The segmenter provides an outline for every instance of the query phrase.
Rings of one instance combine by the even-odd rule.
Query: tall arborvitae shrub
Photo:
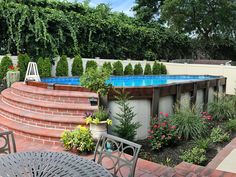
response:
[[[63,55],[58,62],[56,68],[56,76],[68,76],[68,65],[67,56]]]
[[[167,70],[165,65],[162,63],[161,64],[160,68],[161,66],[161,74],[167,74]]]
[[[153,72],[152,70],[153,75],[157,75],[161,74],[161,67],[160,63],[158,63],[155,61],[153,65]]]
[[[140,63],[136,64],[135,63],[134,70],[134,75],[143,75],[143,69]]]
[[[126,65],[124,72],[124,75],[133,75],[134,73],[133,68],[131,63],[127,64],[129,65]]]
[[[119,101],[115,102],[117,103],[119,107],[119,111],[116,114],[114,118],[118,121],[118,124],[114,126],[114,130],[113,130],[118,136],[128,140],[133,141],[137,133],[137,129],[142,125],[138,122],[134,122],[134,120],[133,120],[136,114],[134,113],[133,108],[134,107],[130,106],[128,100],[129,102],[130,97],[126,94],[122,92],[120,93],[117,94],[119,95],[115,98]]]
[[[121,61],[118,61],[114,63],[113,66],[113,75],[115,75],[120,76],[124,74],[123,67],[123,63],[122,65]]]
[[[29,62],[31,61],[29,55],[27,54],[19,54],[18,57],[18,65],[20,73],[20,80],[22,81],[24,80],[28,65]]]
[[[9,68],[9,67],[13,65],[11,58],[8,56],[4,56],[1,61],[0,66],[0,83],[5,76],[6,78],[6,74]]]
[[[88,71],[90,69],[97,69],[98,65],[97,65],[96,61],[90,60],[88,62],[87,60],[86,67],[86,71]]]
[[[111,74],[113,69],[112,67],[111,62],[104,62],[103,66],[102,67],[103,70],[108,70]]]
[[[83,75],[83,63],[82,59],[80,55],[76,55],[78,56],[75,56],[72,66],[72,75],[75,76],[79,76]]]
[[[46,58],[40,57],[37,62],[38,68],[39,73],[40,77],[51,77],[51,62],[49,58]]]
[[[148,63],[145,65],[144,75],[152,75],[151,65]]]

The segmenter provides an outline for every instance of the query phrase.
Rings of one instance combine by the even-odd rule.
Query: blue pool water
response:
[[[156,86],[165,84],[178,83],[192,81],[204,80],[213,79],[217,77],[215,76],[201,76],[183,75],[159,75],[155,76],[111,76],[107,83],[111,83],[113,86],[122,87],[132,87],[151,86]],[[42,82],[59,84],[68,85],[80,85],[80,81],[78,77],[60,77],[56,78],[46,78],[40,79],[43,81]]]

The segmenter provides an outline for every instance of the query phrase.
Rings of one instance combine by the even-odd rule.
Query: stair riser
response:
[[[12,92],[15,94],[23,97],[32,99],[37,100],[48,101],[64,103],[75,103],[86,104],[90,104],[89,99],[90,98],[84,97],[67,97],[47,95],[38,94],[27,92],[26,92],[12,88]]]
[[[71,130],[75,128],[79,124],[69,123],[70,122],[66,123],[49,122],[47,121],[39,120],[26,117],[24,117],[17,115],[6,112],[2,110],[0,110],[0,115],[4,115],[2,116],[6,117],[11,120],[21,123],[25,125],[29,125],[38,127],[42,128],[59,129],[63,129],[61,130],[67,129]],[[84,124],[86,123],[82,124],[80,125],[86,125]]]
[[[57,115],[80,116],[84,116],[85,114],[85,112],[90,112],[92,111],[86,110],[79,110],[79,106],[78,105],[78,109],[71,109],[55,108],[43,107],[35,105],[31,105],[23,103],[17,102],[4,98],[2,98],[4,102],[10,105],[15,107],[20,108],[27,110],[29,110],[35,112],[48,114],[53,115]]]
[[[60,138],[46,137],[40,136],[29,134],[27,134],[23,132],[21,132],[17,130],[15,130],[9,127],[5,127],[1,125],[0,130],[0,131],[4,131],[9,130],[13,131],[15,135],[19,136],[26,139],[26,141],[30,141],[44,144],[55,145],[61,146],[63,144],[60,142]]]

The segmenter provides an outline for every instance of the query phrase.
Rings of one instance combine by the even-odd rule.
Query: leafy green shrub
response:
[[[44,58],[40,57],[37,62],[39,75],[42,77],[50,77],[51,75],[51,62],[49,58]]]
[[[145,59],[149,61],[153,61],[156,60],[157,56],[155,53],[150,50],[146,51],[144,55]]]
[[[111,72],[112,74],[113,69],[111,63],[112,62],[105,62],[102,67],[104,69],[102,70],[107,70]]]
[[[205,149],[205,150],[209,149],[211,143],[211,139],[209,138],[203,139],[205,138],[202,138],[195,141],[195,143],[197,148],[201,149]]]
[[[121,61],[116,61],[118,62],[113,63],[113,75],[120,76],[124,74],[123,69],[123,63],[122,65]]]
[[[13,65],[11,58],[8,56],[4,56],[1,61],[0,66],[0,80],[1,82],[3,78],[6,77],[6,74],[9,68],[9,67]]]
[[[76,149],[79,152],[90,152],[94,150],[94,144],[93,139],[91,133],[88,128],[80,126],[78,128],[72,131],[66,130],[62,133],[61,138],[61,140],[65,149],[68,150]]]
[[[140,63],[136,64],[135,63],[134,70],[134,75],[143,75],[143,69]]]
[[[86,67],[86,71],[90,70],[88,69],[92,69],[96,70],[98,67],[97,63],[95,63],[97,62],[93,60],[89,60],[88,62],[87,60]]]
[[[83,74],[80,79],[81,86],[82,86],[91,90],[92,91],[94,91],[100,95],[106,95],[111,86],[111,85],[106,83],[106,80],[108,80],[110,76],[110,72],[108,70],[104,70],[100,69],[96,68],[98,69],[90,69]]]
[[[182,160],[186,162],[195,164],[200,165],[207,160],[206,153],[207,152],[203,149],[196,147],[195,147],[191,149],[183,152],[183,153],[180,157]]]
[[[144,75],[152,75],[152,71],[151,66],[148,62],[145,66],[144,73]]]
[[[226,120],[233,118],[235,113],[235,109],[233,101],[228,97],[224,95],[220,97],[219,98],[219,99],[209,104],[208,110],[211,115],[213,115],[213,120],[219,121]]]
[[[27,54],[19,54],[18,57],[18,65],[20,73],[20,79],[22,82],[25,78],[26,73],[28,65],[29,62],[31,61],[29,55]]]
[[[229,134],[225,132],[224,131],[223,129],[218,126],[218,127],[213,128],[211,133],[210,136],[212,142],[214,143],[218,143],[226,141],[230,140],[229,139]]]
[[[160,65],[161,70],[161,74],[167,74],[167,70],[165,65],[162,63]]]
[[[161,112],[158,117],[156,117],[152,118],[151,123],[151,127],[149,131],[149,136],[148,138],[152,148],[152,150],[158,150],[163,147],[166,146],[168,146],[175,143],[178,138],[176,130],[176,126],[174,126],[168,117],[170,115],[166,114],[165,115]]]
[[[206,132],[207,125],[205,124],[205,120],[201,118],[201,116],[195,109],[183,108],[184,109],[176,110],[176,113],[171,115],[171,120],[172,118],[173,123],[177,128],[176,130],[178,134],[181,138],[186,139],[186,140],[194,138],[198,138],[205,134]]]
[[[127,64],[129,65],[126,65],[124,72],[124,75],[133,75],[134,73],[133,68],[131,63]]]
[[[75,76],[81,76],[83,73],[83,63],[82,59],[80,55],[76,55],[78,56],[75,56],[72,66],[72,75]]]
[[[236,131],[236,119],[231,119],[227,122],[226,121],[224,128],[225,126],[226,131]]]
[[[56,76],[68,76],[68,67],[67,56],[63,55],[58,62],[56,68]]]
[[[152,71],[153,75],[157,75],[161,74],[161,67],[160,63],[158,63],[155,61],[153,65],[153,70]]]
[[[114,118],[119,122],[118,124],[114,126],[114,128],[113,132],[117,134],[118,136],[128,140],[133,141],[134,138],[137,132],[137,129],[142,125],[138,122],[133,122],[133,118],[134,118],[136,114],[133,111],[133,107],[130,106],[128,102],[128,101],[130,98],[128,95],[122,92],[120,92],[117,97],[116,97],[118,101],[116,102],[119,106],[119,113],[116,113],[116,115]]]

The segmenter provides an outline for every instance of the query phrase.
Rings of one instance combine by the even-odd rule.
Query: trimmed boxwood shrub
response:
[[[113,66],[113,75],[115,75],[120,76],[124,74],[123,67],[123,63],[122,65],[121,61],[118,61],[114,63]]]
[[[86,67],[86,71],[88,71],[90,69],[97,69],[98,66],[97,65],[96,61],[90,60],[88,62],[87,60]]]
[[[105,69],[111,72],[112,72],[113,69],[111,63],[109,62],[105,62],[102,67],[104,71],[104,69]]]
[[[161,74],[161,67],[160,63],[158,63],[155,61],[153,65],[153,72],[152,70],[153,75],[157,75]]]
[[[20,80],[22,81],[24,80],[28,65],[29,62],[31,61],[29,55],[27,54],[19,54],[18,57],[18,65],[20,73]]]
[[[151,65],[148,63],[145,65],[144,74],[145,75],[152,75]]]
[[[6,74],[9,68],[9,67],[13,65],[11,58],[8,56],[4,56],[1,61],[0,66],[0,80],[1,82],[3,78],[6,77]]]
[[[167,74],[167,70],[165,65],[162,63],[160,65],[161,70],[161,74]]]
[[[68,67],[67,56],[63,55],[60,59],[57,64],[56,71],[56,76],[68,76]]]
[[[134,73],[133,68],[131,63],[127,64],[129,65],[126,65],[124,72],[124,75],[133,75]]]
[[[49,58],[46,58],[40,57],[37,62],[39,74],[41,77],[50,77],[51,75],[51,62]]]
[[[78,56],[75,56],[72,66],[72,75],[75,76],[81,76],[83,73],[83,63],[82,59],[80,55],[76,55]]]
[[[135,63],[134,70],[134,75],[143,75],[143,69],[140,63],[136,64]]]

